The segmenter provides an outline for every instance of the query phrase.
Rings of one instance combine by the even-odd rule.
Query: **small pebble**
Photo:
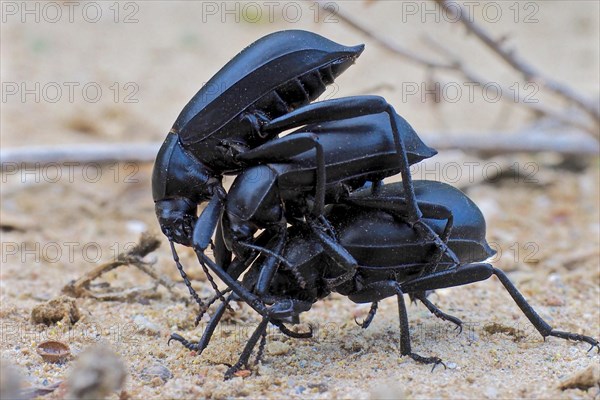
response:
[[[600,368],[595,364],[591,364],[586,368],[575,372],[564,379],[560,382],[559,387],[561,390],[574,389],[587,390],[595,386],[600,386]]]
[[[0,359],[0,399],[6,399],[19,398],[22,385],[22,379],[20,374],[16,368],[5,359]]]
[[[286,354],[290,351],[290,346],[286,343],[275,341],[270,343],[267,346],[267,352],[271,355],[281,355]]]
[[[166,367],[161,364],[157,363],[150,366],[143,368],[140,374],[141,379],[148,381],[154,381],[155,377],[161,379],[164,383],[173,377],[172,372]]]
[[[150,335],[156,335],[160,334],[161,329],[158,325],[148,320],[145,316],[139,314],[134,316],[133,320],[136,325],[140,331]]]
[[[457,368],[457,364],[453,362],[448,362],[446,365],[448,369],[455,369]]]

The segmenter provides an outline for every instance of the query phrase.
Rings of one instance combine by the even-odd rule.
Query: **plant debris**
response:
[[[526,338],[527,336],[525,333],[513,327],[511,327],[500,324],[494,322],[483,327],[483,330],[487,333],[491,335],[499,333],[508,335],[513,337],[515,342],[518,342]]]
[[[160,298],[160,294],[156,291],[157,285],[162,285],[170,291],[174,298],[178,300],[187,300],[173,291],[174,283],[166,277],[160,276],[150,267],[154,264],[144,261],[144,257],[156,250],[160,246],[160,242],[157,237],[148,233],[143,233],[140,238],[139,242],[131,249],[118,255],[114,261],[102,264],[85,273],[82,277],[66,285],[62,288],[62,292],[67,295],[74,297],[88,297],[105,301],[125,301],[129,302],[140,298],[151,299]],[[118,292],[108,286],[105,293],[90,290],[91,282],[104,274],[117,268],[126,265],[133,265],[154,279],[157,282],[149,287],[143,288],[139,287],[124,289]]]

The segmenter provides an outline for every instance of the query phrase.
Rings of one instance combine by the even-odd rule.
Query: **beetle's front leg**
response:
[[[183,346],[192,351],[196,351],[198,355],[202,354],[203,350],[207,347],[218,324],[222,318],[227,307],[233,296],[231,293],[219,306],[217,310],[210,320],[199,342],[195,343],[190,342],[181,336],[177,334],[171,334],[168,344],[173,340],[180,342]]]
[[[237,362],[227,370],[223,379],[227,380],[231,379],[240,369],[244,367],[248,367],[248,362],[251,354],[259,339],[263,338],[266,332],[267,326],[269,322],[269,318],[263,318],[259,325],[257,327],[248,341],[241,354]]]

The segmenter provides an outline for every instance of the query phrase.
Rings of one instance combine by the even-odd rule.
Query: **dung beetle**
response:
[[[426,300],[426,293],[432,290],[464,285],[484,280],[493,275],[497,277],[525,315],[544,338],[551,336],[576,341],[583,341],[600,350],[598,341],[589,336],[555,330],[538,315],[502,270],[482,261],[495,254],[485,240],[486,223],[480,211],[466,195],[449,185],[432,181],[414,181],[414,190],[426,223],[443,239],[459,261],[458,265],[444,254],[438,255],[436,243],[423,241],[405,221],[404,188],[398,183],[385,185],[374,195],[370,189],[358,189],[340,204],[329,206],[326,215],[338,235],[339,242],[360,264],[353,280],[337,287],[336,291],[357,303],[374,303],[363,326],[367,327],[375,314],[377,302],[391,296],[397,296],[401,334],[400,341],[401,355],[407,355],[419,362],[437,365],[443,362],[437,357],[424,357],[412,352],[407,312],[403,295],[408,294],[425,302],[426,307],[437,316],[450,321],[460,326],[460,320],[442,312]],[[312,304],[330,293],[327,282],[330,277],[339,274],[339,265],[331,260],[328,253],[307,227],[299,224],[290,227],[283,253],[284,257],[294,268],[294,273],[284,269],[277,271],[267,293],[261,297],[267,303],[287,303],[289,316],[296,316],[310,309]],[[269,318],[264,318],[246,345],[237,363],[227,371],[226,378],[231,377],[235,371],[247,364],[253,349],[264,334]],[[171,337],[189,348],[206,346],[212,332],[206,332],[198,344],[188,342],[178,335]],[[244,279],[244,285],[251,290],[258,280],[260,272],[253,266]],[[209,325],[216,325],[224,312],[222,304]],[[304,289],[296,284],[298,273],[306,284]],[[265,256],[261,255],[254,265],[258,265]]]
[[[162,231],[170,240],[189,246],[196,217],[197,205],[214,197],[224,198],[225,192],[221,183],[223,174],[237,173],[247,165],[239,156],[272,140],[276,141],[280,130],[264,130],[268,122],[308,104],[319,97],[334,80],[353,63],[363,50],[363,45],[349,47],[343,46],[314,33],[297,30],[276,32],[263,37],[246,48],[236,56],[206,83],[182,110],[171,129],[157,155],[152,178],[152,189],[156,212]]]

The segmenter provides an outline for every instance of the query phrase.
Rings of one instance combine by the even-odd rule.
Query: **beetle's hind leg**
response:
[[[435,305],[430,301],[427,298],[424,292],[420,292],[418,293],[414,293],[413,296],[416,300],[417,299],[422,302],[425,307],[433,314],[437,317],[444,321],[448,321],[456,325],[456,329],[459,331],[458,334],[462,333],[462,321],[458,318],[446,313],[442,311]]]
[[[533,308],[506,275],[503,271],[486,263],[474,263],[462,266],[458,269],[448,270],[437,272],[427,276],[420,277],[402,284],[404,291],[411,292],[427,290],[432,290],[464,285],[488,279],[490,276],[495,275],[509,293],[517,305],[540,334],[545,338],[551,336],[569,340],[585,342],[591,345],[590,350],[596,347],[600,353],[600,343],[595,339],[589,336],[573,333],[555,330],[546,322],[541,317]]]
[[[574,333],[561,331],[554,329],[542,319],[509,279],[503,271],[497,268],[493,268],[493,274],[497,276],[500,281],[509,293],[515,302],[533,325],[544,338],[551,336],[563,339],[582,342],[585,342],[591,345],[589,351],[596,347],[600,354],[600,342],[590,336]]]
[[[446,369],[446,366],[439,357],[424,357],[418,354],[412,352],[410,340],[409,324],[407,312],[402,290],[397,282],[392,282],[394,284],[398,302],[399,316],[401,335],[400,341],[401,353],[402,356],[408,355],[415,361],[426,364],[433,364],[432,371],[434,370],[436,366],[442,364]]]

